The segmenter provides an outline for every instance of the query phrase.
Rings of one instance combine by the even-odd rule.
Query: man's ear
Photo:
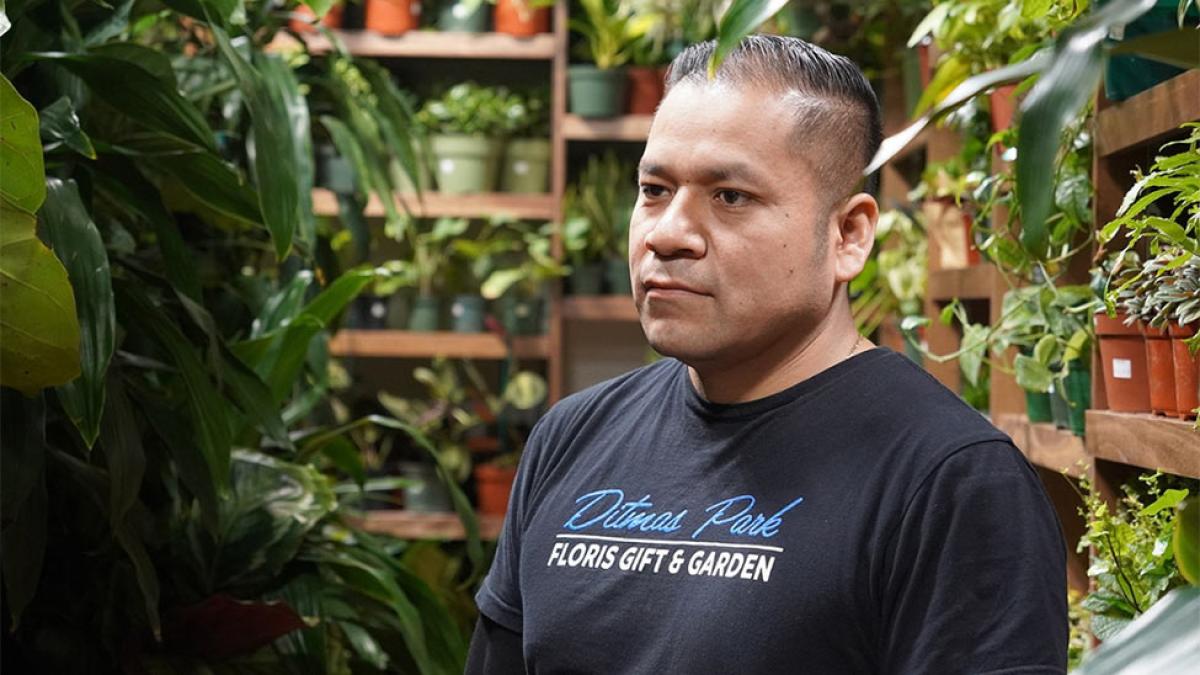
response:
[[[872,251],[875,237],[875,231],[879,215],[879,207],[874,198],[866,193],[859,193],[852,196],[838,209],[832,215],[837,234],[834,252],[834,269],[836,282],[847,283],[856,277],[863,269]]]

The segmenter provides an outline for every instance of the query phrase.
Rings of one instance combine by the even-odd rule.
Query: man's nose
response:
[[[701,231],[703,212],[702,196],[690,188],[684,188],[678,191],[659,217],[647,223],[648,229],[644,238],[646,248],[659,257],[666,258],[684,257],[689,258],[701,258],[706,252],[706,243]]]

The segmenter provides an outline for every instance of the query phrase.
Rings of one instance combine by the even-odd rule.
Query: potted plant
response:
[[[523,96],[514,94],[508,100],[505,110],[505,127],[508,137],[505,148],[503,168],[501,175],[501,190],[506,192],[523,193],[546,193],[549,189],[549,175],[551,155],[549,91],[538,89]]]
[[[1172,270],[1164,281],[1161,303],[1168,325],[1172,351],[1177,413],[1180,418],[1196,418],[1200,402],[1200,359],[1191,345],[1197,345],[1197,326],[1200,322],[1200,259],[1193,255],[1181,265]]]
[[[632,293],[627,254],[629,221],[637,199],[636,188],[631,178],[634,174],[633,167],[620,159],[610,150],[601,155],[591,155],[576,184],[569,201],[569,218],[575,213],[587,222],[587,232],[593,238],[593,249],[604,258],[604,273],[610,294],[627,295]],[[580,228],[578,220],[570,226]]]
[[[292,11],[293,16],[289,21],[288,26],[295,33],[311,33],[317,30],[314,24],[317,20],[317,16],[307,4],[298,4]],[[329,7],[324,16],[320,18],[319,23],[325,27],[333,29],[340,28],[342,24],[344,5],[339,2]]]
[[[422,4],[417,0],[366,0],[364,22],[366,30],[389,36],[398,36],[417,28]]]
[[[438,29],[445,32],[459,32],[478,33],[487,31],[489,14],[486,9],[484,0],[441,0],[437,22]]]
[[[569,289],[572,294],[582,296],[600,295],[603,290],[605,267],[602,257],[604,250],[603,234],[593,227],[580,205],[579,190],[577,185],[571,185],[564,196],[564,221],[562,227],[562,240],[565,253],[570,264]]]
[[[554,0],[488,0],[494,3],[493,21],[494,31],[520,37],[529,37],[537,34],[550,32],[550,9],[554,4]]]
[[[514,223],[501,231],[509,233],[502,240],[505,244],[494,269],[482,284],[482,295],[489,300],[500,300],[503,304],[502,321],[506,331],[512,335],[532,335],[541,333],[543,299],[542,292],[547,282],[565,275],[565,267],[554,258],[551,249],[551,225],[547,223],[539,227],[520,223]]]
[[[501,88],[485,87],[472,82],[465,82],[453,86],[440,97],[427,101],[417,114],[417,123],[428,133],[431,150],[435,159],[436,179],[441,192],[456,194],[486,192],[494,189],[501,152],[508,92]]]
[[[585,16],[571,19],[570,27],[586,39],[582,46],[583,55],[590,63],[573,64],[569,68],[569,98],[571,111],[583,117],[601,118],[617,116],[624,110],[625,76],[621,68],[629,59],[634,44],[646,31],[655,19],[654,15],[635,17],[628,5],[616,0],[580,0]]]
[[[469,368],[468,373],[476,384],[477,390],[485,394],[486,407],[501,427],[501,451],[491,459],[475,466],[474,473],[477,501],[480,513],[490,515],[505,515],[526,437],[513,422],[516,415],[523,413],[535,413],[546,397],[548,389],[543,377],[528,371],[520,371],[507,378],[502,396],[498,397],[487,394],[487,390],[475,368]]]
[[[627,114],[648,115],[655,112],[664,95],[666,68],[670,61],[667,51],[667,40],[669,36],[670,24],[665,13],[656,8],[657,3],[652,0],[637,0],[632,3],[634,14],[639,17],[654,16],[658,18],[647,31],[635,40],[630,51],[631,64],[626,68],[627,80]]]
[[[455,218],[439,218],[425,231],[413,224],[405,229],[411,254],[411,259],[389,261],[382,267],[402,281],[396,283],[416,287],[418,294],[410,311],[408,329],[415,331],[437,331],[440,321],[441,305],[437,293],[448,265],[453,239],[462,235],[470,225],[468,220]]]

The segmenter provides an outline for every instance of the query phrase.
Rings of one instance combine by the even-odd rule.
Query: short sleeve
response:
[[[523,618],[521,589],[519,576],[521,541],[534,480],[533,476],[537,458],[547,431],[545,416],[534,427],[526,444],[513,486],[508,507],[491,567],[476,595],[476,602],[480,612],[501,626],[517,633],[522,632]]]
[[[892,542],[882,582],[881,666],[886,673],[1065,673],[1067,660],[1066,549],[1058,518],[1034,469],[1012,444],[1000,440],[966,446],[948,457],[932,471],[909,502]]]

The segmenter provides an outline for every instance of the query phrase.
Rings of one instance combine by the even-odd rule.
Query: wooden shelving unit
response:
[[[1181,124],[1200,119],[1200,70],[1190,70],[1126,100],[1118,102],[1112,102],[1098,109],[1096,121],[1095,148],[1097,155],[1106,156],[1156,141],[1175,132]]]
[[[1030,423],[1025,415],[1011,413],[994,416],[993,421],[996,426],[1010,436],[1017,447],[1022,451],[1032,464],[1057,473],[1063,472],[1075,478],[1083,477],[1090,462],[1083,439],[1066,430],[1056,428],[1053,424],[1041,423]]]
[[[1097,458],[1154,471],[1159,470],[1178,475],[1200,478],[1200,433],[1193,430],[1191,422],[1147,414],[1122,413],[1105,410],[1088,410],[1086,420],[1087,433],[1086,446],[1088,454]]]
[[[588,321],[637,322],[639,318],[636,307],[631,297],[620,295],[608,295],[606,296],[568,296],[563,299],[563,315],[565,320]]]
[[[991,300],[997,289],[1004,286],[1003,276],[996,267],[988,263],[984,263],[967,268],[931,270],[928,275],[926,293],[929,298],[941,302],[946,302],[956,298],[967,300]]]
[[[368,511],[358,523],[367,531],[404,539],[423,540],[454,541],[466,539],[465,530],[460,519],[456,513],[429,513],[401,510]],[[486,541],[493,541],[498,539],[503,523],[503,516],[478,515],[480,538]]]
[[[613,141],[644,142],[647,138],[653,117],[649,115],[630,115],[609,119],[587,119],[571,113],[564,117],[563,133],[566,139],[584,141]]]
[[[558,206],[552,194],[487,193],[462,195],[427,192],[420,195],[412,194],[402,196],[401,200],[397,200],[397,207],[403,212],[406,206],[414,217],[451,217],[480,218],[502,214],[522,219],[541,220],[555,220]],[[335,217],[339,214],[336,195],[327,189],[317,188],[312,192],[313,210],[317,215]],[[369,217],[381,217],[385,215],[382,201],[376,195],[372,195],[364,213]]]
[[[366,30],[333,30],[334,34],[352,55],[364,57],[391,58],[497,59],[516,60],[548,60],[554,58],[557,46],[554,34],[545,34],[522,38],[496,33],[464,33],[433,31],[412,31],[400,36],[386,36]],[[302,36],[311,53],[326,53],[332,51],[332,44],[323,34],[311,33]],[[273,46],[281,50],[297,46],[295,39],[282,33]]]
[[[330,351],[332,355],[342,357],[409,358],[432,358],[436,357],[490,359],[504,359],[508,354],[508,348],[500,337],[491,333],[474,334],[443,331],[425,332],[390,330],[341,330],[330,340]],[[513,337],[513,352],[519,359],[544,359],[549,357],[548,336]]]

